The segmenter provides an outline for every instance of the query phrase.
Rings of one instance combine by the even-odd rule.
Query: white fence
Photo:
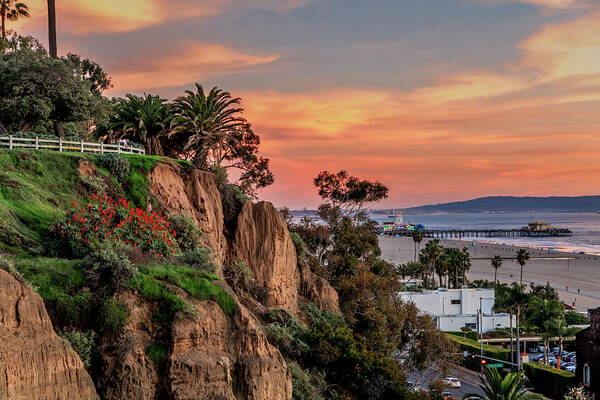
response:
[[[26,138],[9,135],[7,136],[0,136],[0,147],[7,147],[10,149],[22,148],[45,149],[63,152],[63,151],[97,153],[101,154],[108,153],[135,154],[145,155],[145,150],[135,147],[127,146],[123,146],[119,144],[112,144],[96,143],[80,141],[72,141],[60,139],[46,139],[37,137],[33,138]]]

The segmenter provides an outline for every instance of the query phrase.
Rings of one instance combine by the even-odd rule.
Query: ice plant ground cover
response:
[[[151,213],[137,207],[132,207],[130,201],[122,198],[115,200],[108,194],[101,195],[92,195],[91,200],[85,205],[75,200],[70,201],[65,221],[53,226],[50,230],[63,232],[63,236],[80,241],[85,245],[93,245],[103,241],[110,240],[122,245],[140,248],[141,250],[151,253],[159,258],[169,258],[179,253],[179,247],[176,240],[177,232],[169,226],[169,222],[155,212]]]

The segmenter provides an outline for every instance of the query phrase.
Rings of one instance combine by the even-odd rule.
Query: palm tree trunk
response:
[[[2,39],[3,43],[6,38],[6,32],[5,28],[6,18],[6,13],[3,8],[1,15],[1,29]],[[0,7],[3,7],[1,4]]]
[[[519,327],[520,321],[520,308],[518,308],[516,318],[516,324],[517,336],[516,334],[517,340],[517,370],[520,371],[521,369],[521,360],[520,339],[520,331]]]
[[[562,337],[559,337],[559,354],[557,362],[558,362],[557,367],[559,369],[560,369],[562,354]]]
[[[522,286],[523,272],[523,265],[521,265],[520,268],[520,283]]]
[[[54,131],[56,136],[60,138],[63,138],[64,136],[64,129],[61,121],[54,121],[53,124]]]
[[[513,316],[512,312],[509,313],[510,317],[510,347],[511,363],[514,363],[514,355],[513,336],[513,323],[512,316]]]
[[[495,273],[494,280],[496,284],[498,283],[497,278],[497,269],[495,269]]]
[[[56,24],[55,0],[47,0],[48,10],[48,17],[49,39],[49,52],[51,57],[57,58],[57,47]]]
[[[416,263],[417,259],[417,243],[415,240],[414,245],[414,260]]]
[[[4,125],[3,124],[1,120],[0,121],[0,134],[7,134],[8,132]]]

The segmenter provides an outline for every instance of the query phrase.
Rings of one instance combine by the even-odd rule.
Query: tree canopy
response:
[[[338,208],[347,215],[354,214],[362,210],[366,203],[374,202],[378,202],[388,197],[389,189],[384,185],[378,181],[362,180],[356,177],[349,175],[347,171],[343,170],[336,173],[331,173],[327,171],[322,171],[313,181],[318,190],[318,194],[327,202],[333,206]]]
[[[31,37],[22,37],[14,35],[8,42],[5,52],[0,54],[0,118],[9,131],[29,131],[49,121],[74,122],[89,121],[96,116],[103,103],[100,91],[110,85],[110,79],[97,64],[75,55],[55,59],[48,56],[47,52],[37,40]]]

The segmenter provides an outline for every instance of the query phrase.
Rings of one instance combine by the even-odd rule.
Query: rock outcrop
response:
[[[154,330],[152,318],[152,305],[130,292],[122,292],[117,296],[117,300],[127,305],[129,312],[129,318],[123,332],[118,338],[108,336],[102,337],[99,347],[102,362],[101,369],[101,375],[98,380],[99,391],[103,399],[154,399],[156,394],[160,389],[158,371],[152,360],[146,355],[146,350],[153,342]]]
[[[5,271],[0,268],[0,399],[57,399],[86,400],[98,398],[92,380],[86,371],[79,357],[72,349],[69,343],[55,334],[42,300],[39,295]]]
[[[245,263],[252,272],[254,278],[260,286],[264,287],[266,291],[266,298],[262,300],[266,306],[282,308],[293,313],[297,311],[300,282],[300,274],[297,264],[296,250],[290,236],[285,222],[282,216],[271,203],[265,202],[254,203],[247,201],[244,205],[238,217],[237,229],[232,245],[230,257],[232,262],[239,260]]]
[[[256,400],[279,399],[291,399],[292,386],[291,378],[284,359],[278,350],[269,344],[258,323],[250,313],[241,306],[233,319],[227,317],[215,302],[194,302],[195,311],[199,314],[196,321],[181,317],[173,323],[172,335],[174,344],[169,374],[172,398],[179,400],[198,400],[221,399],[226,400],[245,399]]]
[[[331,286],[327,280],[313,273],[308,266],[303,266],[301,269],[301,284],[299,290],[300,294],[308,300],[316,304],[320,309],[334,313],[340,314],[338,294],[335,289]]]
[[[168,213],[188,215],[202,231],[206,240],[206,245],[213,249],[217,258],[222,262],[227,250],[227,243],[223,233],[224,220],[220,194],[216,185],[214,174],[194,169],[186,176],[182,176],[182,172],[177,167],[164,163],[158,163],[150,173],[149,178],[151,191]]]

